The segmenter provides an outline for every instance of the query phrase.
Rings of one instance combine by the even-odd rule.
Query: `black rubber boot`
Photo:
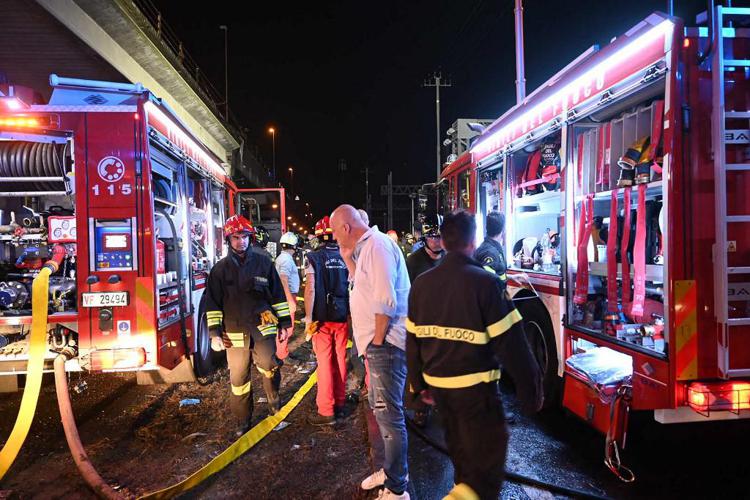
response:
[[[308,416],[307,420],[309,424],[318,426],[333,425],[337,422],[335,416],[324,416],[316,413]]]
[[[279,394],[279,391],[281,379],[281,374],[279,370],[276,370],[272,378],[262,377],[262,383],[268,402],[270,414],[274,415],[280,411],[281,405]]]

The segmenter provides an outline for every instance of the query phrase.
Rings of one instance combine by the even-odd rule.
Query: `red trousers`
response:
[[[341,407],[345,406],[347,369],[346,364],[348,331],[347,323],[324,322],[320,325],[318,331],[312,338],[313,347],[317,360],[318,387],[316,401],[319,414],[326,416],[334,416],[334,407]]]

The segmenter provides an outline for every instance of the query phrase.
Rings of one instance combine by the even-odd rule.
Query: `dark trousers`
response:
[[[497,382],[481,383],[467,388],[457,389],[447,389],[431,388],[431,392],[444,421],[447,446],[454,468],[454,480],[456,485],[465,484],[474,490],[481,499],[497,499],[504,479],[508,439],[508,434]]]
[[[233,414],[241,424],[249,423],[252,416],[253,404],[253,396],[250,367],[253,362],[260,373],[263,387],[270,406],[273,410],[278,410],[280,406],[279,391],[281,376],[279,369],[281,363],[276,356],[276,335],[263,336],[257,331],[251,334],[240,334],[226,333],[234,345],[226,351],[231,384],[230,401],[230,408]]]

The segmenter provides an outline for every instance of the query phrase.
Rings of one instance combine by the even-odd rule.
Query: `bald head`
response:
[[[344,204],[336,208],[331,215],[330,220],[331,226],[333,230],[334,237],[339,243],[343,247],[353,248],[359,239],[369,228],[367,224],[362,219],[357,209],[350,205]]]

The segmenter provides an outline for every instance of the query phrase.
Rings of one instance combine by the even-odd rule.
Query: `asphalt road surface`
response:
[[[514,394],[510,387],[503,386],[504,405],[514,416],[515,423],[510,426],[511,436],[506,470],[538,480],[608,498],[680,498],[748,498],[747,480],[750,466],[743,453],[749,440],[750,421],[736,421],[665,425],[657,423],[650,412],[634,413],[631,417],[627,447],[621,455],[622,462],[636,473],[636,481],[628,484],[621,482],[604,465],[604,437],[574,416],[559,410],[548,411],[529,418],[517,414]],[[448,458],[411,432],[410,437],[410,471],[414,495],[419,500],[441,498],[453,486],[452,466]],[[509,481],[499,497],[503,499],[567,498],[567,495],[554,494]],[[433,440],[442,441],[438,418],[426,431]]]

